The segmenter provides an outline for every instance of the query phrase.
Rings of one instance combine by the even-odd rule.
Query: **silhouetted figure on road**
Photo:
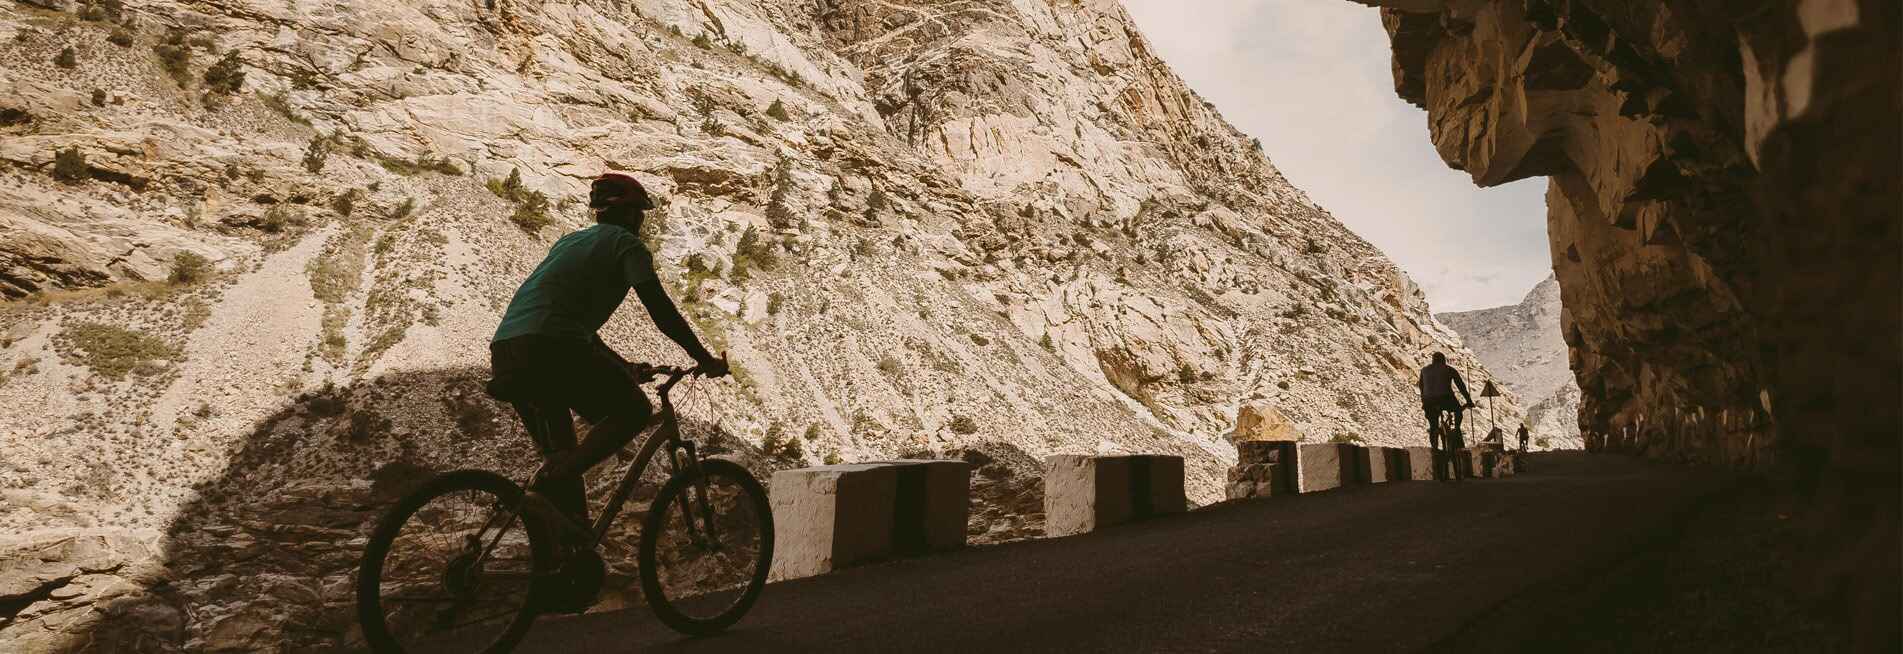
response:
[[[1464,409],[1474,405],[1465,381],[1453,367],[1447,364],[1445,354],[1436,352],[1432,356],[1432,363],[1421,370],[1418,384],[1424,413],[1427,419],[1430,438],[1430,447],[1436,451],[1451,455],[1459,446],[1457,433],[1461,425]],[[1442,431],[1441,419],[1443,412],[1452,412],[1451,424],[1445,426],[1446,432]],[[1455,397],[1456,388],[1465,402],[1457,401]],[[1436,473],[1440,473],[1440,464],[1436,462]],[[1455,465],[1456,477],[1459,466]]]
[[[1523,423],[1518,430],[1519,449],[1523,453],[1527,452],[1529,437],[1529,428]]]
[[[597,333],[633,289],[658,329],[695,359],[704,372],[715,377],[726,374],[726,361],[706,350],[663,288],[648,248],[637,236],[646,211],[654,206],[638,180],[610,172],[593,181],[588,201],[598,225],[563,236],[517,290],[492,340],[493,394],[512,403],[549,463],[531,487],[587,525],[583,473],[629,444],[650,416],[652,409],[623,358],[601,341]],[[593,425],[578,447],[570,413],[571,409]]]

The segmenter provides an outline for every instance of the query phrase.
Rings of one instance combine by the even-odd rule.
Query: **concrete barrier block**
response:
[[[1344,485],[1363,484],[1373,483],[1373,461],[1370,449],[1363,446],[1342,444],[1343,454],[1349,464],[1346,470],[1348,474],[1344,476]]]
[[[1368,461],[1367,478],[1367,483],[1385,483],[1397,480],[1396,476],[1399,471],[1394,464],[1394,453],[1397,448],[1375,447],[1365,448]]]
[[[826,466],[781,471],[773,474],[769,496],[776,529],[775,549],[770,578],[777,580],[813,576],[871,560],[962,547],[969,510],[969,464],[961,461],[895,461]]]
[[[1057,455],[1046,458],[1045,493],[1046,533],[1054,537],[1085,533],[1110,526],[1163,514],[1186,511],[1187,502],[1183,487],[1184,471],[1182,457],[1155,455],[1104,456]]]
[[[1405,451],[1407,462],[1408,478],[1414,480],[1434,480],[1434,470],[1433,453],[1431,447],[1407,447]]]
[[[1477,454],[1472,448],[1463,448],[1451,452],[1455,471],[1459,478],[1475,478],[1478,471],[1478,459]]]
[[[1301,444],[1298,449],[1298,467],[1300,471],[1300,492],[1307,493],[1323,491],[1357,483],[1358,468],[1352,446],[1328,443],[1324,444]]]

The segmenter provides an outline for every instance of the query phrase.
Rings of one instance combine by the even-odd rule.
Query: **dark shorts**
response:
[[[571,410],[591,422],[598,422],[617,409],[637,404],[645,408],[647,400],[619,357],[603,345],[564,338],[528,335],[491,343],[492,371],[498,383],[510,389],[513,400],[549,408],[559,407]]]
[[[1455,424],[1450,426],[1457,428],[1464,408],[1462,404],[1453,396],[1429,397],[1422,400],[1424,414],[1431,429],[1439,424],[1442,411],[1454,411]]]

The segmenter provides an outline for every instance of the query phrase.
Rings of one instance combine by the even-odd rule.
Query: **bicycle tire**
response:
[[[726,610],[710,617],[696,617],[679,610],[676,605],[682,598],[669,598],[663,587],[657,547],[669,524],[668,516],[675,514],[676,501],[694,485],[697,477],[689,472],[678,473],[668,480],[656,496],[644,520],[639,549],[639,570],[644,596],[656,617],[673,630],[691,636],[709,635],[725,629],[742,618],[757,600],[764,586],[773,554],[774,533],[771,512],[765,490],[744,467],[726,460],[709,459],[699,463],[700,475],[729,478],[746,496],[741,499],[759,519],[759,547],[744,591]]]
[[[405,651],[387,624],[382,587],[385,563],[394,542],[417,511],[438,497],[465,490],[487,493],[506,505],[513,505],[520,501],[523,490],[499,474],[481,470],[458,470],[440,474],[405,496],[382,516],[367,542],[357,575],[357,618],[367,644],[374,652],[395,654]],[[475,650],[487,654],[507,652],[524,638],[538,615],[531,590],[506,628],[491,641]],[[520,517],[529,543],[531,573],[538,579],[548,574],[554,557],[548,532],[526,513]]]

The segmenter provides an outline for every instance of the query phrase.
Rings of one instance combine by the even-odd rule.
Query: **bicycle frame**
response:
[[[590,530],[590,546],[598,546],[639,483],[641,474],[664,443],[668,446],[670,468],[676,472],[684,471],[684,466],[698,467],[699,459],[696,443],[680,437],[677,415],[670,394],[674,385],[688,376],[689,371],[678,371],[657,387],[660,406],[655,415],[642,430],[654,425],[654,430],[643,439],[634,461],[623,476]]]
[[[670,393],[673,387],[695,371],[688,369],[661,369],[660,373],[667,378],[656,389],[661,404],[654,416],[638,429],[636,438],[641,444],[634,461],[621,478],[593,525],[579,525],[544,499],[525,493],[521,502],[510,515],[531,512],[561,529],[586,536],[589,547],[597,547],[612,526],[640,481],[641,474],[652,461],[662,445],[668,445],[669,462],[674,472],[698,468],[699,458],[696,442],[680,437],[676,412]],[[644,438],[638,433],[650,431]],[[704,488],[700,494],[704,500]]]

